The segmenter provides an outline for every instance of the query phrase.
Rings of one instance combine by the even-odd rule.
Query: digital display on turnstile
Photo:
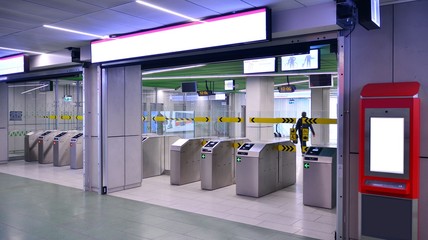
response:
[[[43,137],[51,133],[51,131],[47,131],[42,134],[41,135],[40,137]]]
[[[83,134],[84,133],[80,133],[72,137],[73,139],[77,139],[81,137]]]
[[[67,132],[61,132],[61,133],[55,136],[55,138],[59,138],[65,135]]]
[[[207,147],[212,148],[213,147],[219,142],[217,141],[210,141],[204,146]]]
[[[242,145],[239,149],[240,150],[249,150],[255,145],[251,143],[246,143]]]

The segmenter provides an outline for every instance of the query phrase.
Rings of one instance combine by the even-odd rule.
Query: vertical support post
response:
[[[9,149],[8,148],[8,116],[9,116],[8,111],[9,107],[8,106],[8,87],[6,83],[0,83],[0,164],[3,163],[7,163],[9,158],[8,153]]]
[[[348,239],[349,225],[349,215],[348,211],[350,208],[348,200],[350,196],[349,183],[349,179],[350,175],[349,166],[350,157],[349,152],[350,144],[349,140],[350,132],[350,125],[349,110],[350,106],[349,99],[344,96],[349,96],[349,80],[350,66],[349,62],[350,54],[349,49],[350,43],[350,39],[342,36],[338,38],[338,115],[337,119],[338,133],[337,158],[337,220],[336,239]]]

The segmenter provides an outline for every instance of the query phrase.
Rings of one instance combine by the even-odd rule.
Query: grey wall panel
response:
[[[392,6],[387,6],[381,8],[381,22],[382,28],[378,30],[369,31],[357,25],[354,31],[351,35],[351,57],[350,61],[351,66],[350,81],[350,113],[351,125],[350,132],[351,136],[350,141],[350,151],[355,153],[359,151],[359,106],[360,94],[362,87],[368,83],[387,82],[392,82],[392,69],[393,47],[391,39],[393,35],[392,26]]]
[[[0,163],[5,162],[8,160],[8,122],[8,98],[9,96],[8,91],[8,87],[6,83],[0,83]]]
[[[349,232],[350,237],[354,239],[358,239],[358,214],[359,216],[358,207],[358,188],[359,184],[358,182],[359,176],[359,154],[350,154],[350,181],[349,185],[350,197],[349,207],[350,207],[349,211],[350,219],[349,226],[350,224],[350,234]]]
[[[125,93],[124,90],[125,81],[124,76],[124,69],[123,67],[113,68],[107,69],[107,94],[106,92],[107,100],[107,136],[124,136],[124,117],[125,111],[124,107],[125,103],[124,98]]]
[[[141,169],[142,171],[142,153],[141,134],[136,136],[125,137],[125,186],[135,186],[141,184],[142,174]]]
[[[421,99],[421,123],[426,123],[428,120],[428,92],[428,73],[427,69],[428,63],[428,49],[427,45],[428,33],[428,16],[427,11],[418,11],[418,9],[423,9],[428,10],[428,1],[416,1],[406,4],[396,5],[394,14],[396,19],[394,23],[395,24],[394,53],[394,71],[395,81],[419,81],[421,84],[421,90],[419,96]],[[428,142],[428,124],[421,124],[421,143]],[[428,157],[428,148],[421,147],[421,156]]]
[[[141,68],[139,64],[135,66],[131,66],[125,67],[125,85],[125,116],[124,114],[125,121],[125,135],[141,135],[142,129],[142,124],[141,120],[142,112],[142,91],[141,72]]]
[[[108,192],[116,191],[122,189],[125,183],[125,152],[124,141],[125,141],[124,137],[112,137],[108,138],[105,144],[106,152],[105,161],[106,173],[107,175],[106,186],[108,186]]]
[[[90,173],[89,174],[85,174],[85,184],[89,184],[90,185],[85,185],[86,190],[92,190],[96,191],[96,189],[99,189],[99,167],[98,160],[99,156],[98,151],[99,137],[88,137],[90,138],[86,138],[89,143],[84,146],[89,146],[84,148],[84,162],[85,173]]]
[[[420,229],[419,233],[420,233],[419,239],[428,239],[428,230],[427,228],[423,226],[428,226],[428,158],[422,158],[420,164],[420,184],[419,215],[419,225]]]

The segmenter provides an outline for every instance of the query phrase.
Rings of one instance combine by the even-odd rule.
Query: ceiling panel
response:
[[[51,8],[28,2],[13,0],[15,1],[2,1],[0,8],[0,16],[3,18],[20,22],[26,23],[41,24],[45,24],[58,21],[76,16],[76,15],[68,12],[56,9]]]
[[[216,13],[221,14],[240,10],[249,8],[253,8],[253,6],[247,3],[240,0],[218,0],[214,1],[210,0],[187,0],[187,1],[192,3],[206,8],[216,12]]]
[[[0,26],[6,26],[9,28],[15,29],[18,30],[24,30],[33,28],[39,26],[39,24],[33,23],[32,22],[26,23],[13,20],[2,18],[1,14],[0,16]]]
[[[176,12],[195,18],[202,18],[207,16],[216,15],[217,13],[211,10],[194,4],[185,0],[173,0],[175,1],[167,0],[146,0],[146,2],[157,5],[158,6],[163,7]],[[141,7],[145,7],[148,8],[148,7],[141,5]],[[183,19],[181,21],[185,20],[187,19]],[[152,11],[156,11],[158,10],[154,10]]]
[[[310,6],[314,5],[321,4],[329,2],[335,2],[335,0],[296,0],[305,6]]]
[[[17,30],[16,29],[12,29],[4,26],[7,26],[5,25],[1,25],[0,23],[0,36],[2,36],[10,34],[17,32]]]
[[[160,25],[159,24],[119,12],[111,10],[104,10],[101,11],[68,20],[55,25],[63,27],[91,33],[93,34],[102,35],[119,34],[136,31],[142,29],[152,28]]]
[[[110,8],[118,6],[124,4],[132,2],[135,2],[135,0],[102,0],[98,1],[94,0],[78,0],[76,1],[83,2],[88,4],[92,4],[92,5],[101,7],[106,8]]]
[[[112,11],[113,10],[136,17],[152,22],[159,26],[170,24],[177,22],[181,22],[186,19],[184,19],[175,15],[167,14],[161,11],[150,8],[134,2],[126,4],[116,7],[112,8]]]
[[[274,10],[294,9],[295,8],[303,7],[303,5],[297,1],[293,0],[285,0],[287,1],[281,0],[261,0],[263,1],[257,0],[245,0],[245,2],[249,2],[248,3],[257,7],[269,6],[270,7]]]
[[[77,16],[78,15],[90,13],[96,11],[102,10],[102,8],[101,7],[86,3],[77,1],[52,0],[24,0],[24,1],[33,3],[39,5],[71,13]]]

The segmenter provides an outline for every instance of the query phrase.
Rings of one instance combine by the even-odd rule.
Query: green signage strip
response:
[[[309,163],[304,163],[304,168],[307,169],[311,166],[310,165]]]
[[[237,157],[236,160],[236,162],[241,162],[241,157]]]

